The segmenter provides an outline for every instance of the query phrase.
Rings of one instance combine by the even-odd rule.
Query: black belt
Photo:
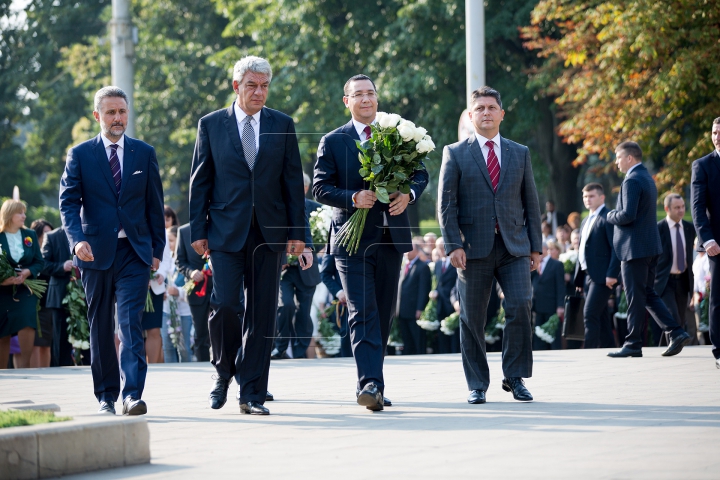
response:
[[[681,279],[685,274],[685,272],[678,274],[670,274],[670,277],[677,279]]]

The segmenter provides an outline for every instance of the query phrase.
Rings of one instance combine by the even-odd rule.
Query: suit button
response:
[[[120,206],[119,205],[118,210],[122,210],[122,206]]]
[[[119,230],[116,228],[114,228],[114,232],[117,232]]]
[[[493,220],[497,218],[494,216],[492,216],[491,219],[493,219]]]

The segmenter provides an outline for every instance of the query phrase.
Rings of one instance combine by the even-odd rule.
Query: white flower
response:
[[[381,111],[376,113],[375,122],[379,124],[384,117],[388,115],[386,112],[381,112]]]
[[[433,321],[421,320],[417,320],[416,323],[423,329],[427,331],[433,331],[437,330],[440,326],[440,321],[437,320]]]
[[[88,341],[82,341],[81,344],[81,348],[82,350],[86,350],[90,348],[90,345]]]
[[[568,260],[569,260],[573,263],[577,263],[578,252],[575,250],[569,250],[564,253],[559,255],[559,262],[560,260],[563,264],[564,263]]]
[[[427,131],[425,128],[421,127],[416,127],[413,135],[413,139],[416,143],[421,141],[425,135],[426,135]]]
[[[402,120],[398,126],[398,132],[401,136],[404,142],[408,142],[412,140],[414,136],[416,129],[413,123],[407,120]]]
[[[554,337],[551,336],[544,330],[540,326],[536,326],[535,329],[535,334],[540,338],[547,343],[551,343],[554,341]]]
[[[379,121],[376,114],[376,119],[381,128],[387,128],[394,127],[403,119],[397,114],[387,114],[380,116]]]
[[[416,146],[416,150],[420,153],[427,153],[432,151],[435,149],[435,145],[430,137],[426,135],[418,142]]]

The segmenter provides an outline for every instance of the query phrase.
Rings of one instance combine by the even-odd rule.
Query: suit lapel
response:
[[[264,106],[261,112],[261,116],[259,136],[259,147],[257,155],[257,158],[260,159],[265,149],[265,146],[271,134],[274,121],[273,117]]]
[[[508,169],[510,168],[514,161],[514,156],[510,148],[509,142],[501,136],[501,143],[500,147],[502,154],[500,168],[500,177],[498,183],[498,192],[502,185]]]
[[[135,155],[134,148],[134,141],[127,136],[125,136],[124,149],[123,164],[121,185],[121,189],[119,195],[119,199],[121,198],[127,187],[130,178],[135,171],[134,166]]]
[[[719,154],[716,149],[713,153],[713,157],[711,159],[710,163],[714,165],[716,170],[717,170],[717,173],[720,173],[720,154]]]
[[[108,158],[100,134],[96,138],[96,143],[94,149],[95,156],[99,167],[110,186],[113,192],[117,197],[117,192],[115,184],[110,167]]]
[[[343,139],[348,147],[351,151],[359,153],[356,142],[361,140],[351,119],[343,128],[343,132],[346,135],[343,135]],[[357,156],[352,157],[357,159]]]
[[[474,133],[468,140],[469,149],[474,159],[478,166],[481,173],[485,179],[488,185],[492,189],[492,183],[488,171],[486,159],[484,157],[480,146]]]
[[[226,111],[226,115],[223,121],[224,124],[229,137],[237,153],[245,167],[249,169],[245,157],[238,129],[237,120],[234,111],[233,105],[230,105]]]

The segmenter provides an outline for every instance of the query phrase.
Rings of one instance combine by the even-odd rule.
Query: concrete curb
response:
[[[150,462],[150,435],[146,419],[141,417],[125,417],[119,416],[103,418],[82,418],[71,421],[0,429],[0,476],[4,479],[28,479],[45,478],[112,468],[148,463]]]

